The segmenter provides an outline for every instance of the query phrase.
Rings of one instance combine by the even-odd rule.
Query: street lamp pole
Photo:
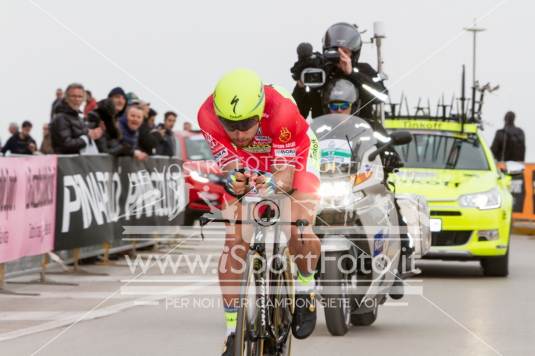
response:
[[[465,31],[472,32],[473,38],[473,46],[472,71],[473,87],[476,87],[476,62],[477,40],[477,34],[486,30],[485,28],[477,27],[476,22],[474,19],[474,23],[472,27],[470,27],[464,28]]]
[[[479,85],[476,79],[476,62],[477,40],[477,34],[480,32],[485,31],[485,28],[477,27],[475,18],[474,23],[472,27],[464,28],[465,31],[472,32],[473,37],[472,70],[472,107],[471,112],[472,120],[476,120],[475,115],[475,101],[476,91]]]

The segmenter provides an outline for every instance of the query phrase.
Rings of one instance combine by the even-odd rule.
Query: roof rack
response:
[[[416,105],[411,111],[408,100],[403,91],[399,102],[386,105],[385,115],[385,119],[394,120],[434,120],[448,122],[454,122],[462,124],[461,131],[464,131],[464,124],[477,124],[481,129],[483,128],[482,115],[483,100],[486,92],[491,93],[499,88],[499,84],[493,87],[488,83],[482,86],[476,81],[472,88],[472,96],[468,99],[465,94],[466,89],[465,78],[465,67],[463,64],[461,76],[461,94],[458,98],[454,93],[448,104],[443,93],[437,104],[433,114],[429,98],[424,106],[420,97]],[[479,92],[479,98],[476,97]]]

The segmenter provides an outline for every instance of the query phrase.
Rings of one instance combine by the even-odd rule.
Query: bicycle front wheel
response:
[[[234,351],[234,355],[239,356],[259,356],[263,355],[263,335],[264,330],[262,323],[262,317],[259,300],[263,297],[260,289],[263,281],[259,280],[255,272],[255,265],[262,257],[257,253],[250,253],[247,255],[246,266],[242,278],[240,292],[239,310],[238,310]]]
[[[278,258],[273,260],[270,273],[270,293],[269,297],[270,301],[269,316],[272,339],[269,340],[271,344],[266,347],[269,349],[274,350],[273,354],[277,356],[288,356],[291,352],[291,342],[292,340],[291,327],[295,304],[294,267],[287,248],[284,248]]]

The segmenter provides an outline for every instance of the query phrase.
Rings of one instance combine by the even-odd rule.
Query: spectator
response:
[[[115,107],[116,118],[119,118],[124,115],[127,105],[127,99],[126,94],[122,88],[120,87],[115,87],[109,92],[108,97],[114,103]]]
[[[18,132],[19,132],[19,125],[15,122],[11,122],[13,123],[10,123],[8,128],[9,134],[9,138]],[[0,150],[2,149],[2,145],[0,142]]]
[[[9,138],[15,134],[16,133],[17,133],[19,128],[17,123],[13,122],[11,123],[10,123],[8,128],[9,134]],[[0,150],[2,146],[0,143]]]
[[[97,106],[97,102],[93,97],[91,91],[87,90],[85,91],[86,95],[86,98],[84,110],[83,112],[84,118],[86,118],[89,112],[93,111]]]
[[[121,153],[130,155],[139,160],[143,160],[148,157],[146,153],[140,150],[138,142],[139,138],[139,130],[143,121],[143,110],[137,105],[129,105],[126,110],[126,114],[119,119],[119,128],[121,135],[119,142],[122,146]]]
[[[192,124],[189,122],[187,121],[183,123],[183,131],[188,132],[192,130]]]
[[[11,137],[2,148],[1,152],[4,154],[9,151],[13,154],[24,154],[29,155],[34,154],[37,148],[36,142],[30,135],[32,124],[28,121],[24,121],[21,130],[12,135]]]
[[[11,123],[10,124],[8,130],[9,130],[10,136],[11,136],[17,133],[19,129],[19,127],[17,123],[13,122]]]
[[[164,114],[164,123],[159,126],[160,133],[163,138],[157,148],[157,154],[167,156],[175,156],[175,147],[176,143],[173,129],[176,122],[177,116],[176,112],[169,111]]]
[[[100,153],[107,153],[115,156],[128,155],[130,154],[129,149],[120,143],[120,134],[116,117],[115,109],[115,105],[111,99],[105,99],[97,102],[97,108],[88,114],[88,123],[92,126],[99,126],[103,131],[102,137],[96,141]]]
[[[100,127],[89,129],[83,120],[80,116],[80,108],[83,102],[85,95],[84,87],[80,84],[74,83],[68,86],[66,90],[66,96],[56,108],[54,118],[51,123],[50,130],[52,145],[55,153],[62,154],[78,154],[82,152],[91,153],[90,149],[94,147],[94,152],[97,152],[97,148],[93,145],[94,141],[100,138],[102,134],[102,130]]]
[[[147,120],[149,127],[154,128],[156,127],[156,118],[158,114],[155,110],[149,107],[148,113],[147,116]]]
[[[49,123],[45,123],[43,126],[43,137],[41,145],[39,151],[43,154],[53,154],[54,152],[52,145],[51,138],[49,130]]]
[[[157,154],[157,147],[161,142],[163,138],[155,124],[157,113],[154,109],[150,108],[150,103],[145,102],[141,100],[137,99],[138,105],[142,111],[144,119],[142,124],[139,130],[139,145],[140,149],[150,155]]]
[[[132,92],[128,92],[126,95],[128,105],[139,105],[141,101],[138,96],[134,93]]]
[[[51,113],[50,118],[52,121],[55,111],[56,107],[60,104],[63,99],[64,95],[63,91],[61,88],[57,88],[59,89],[56,89],[56,97],[51,106]]]
[[[514,112],[509,111],[505,114],[504,121],[504,128],[497,130],[492,144],[491,149],[496,160],[501,161],[516,161],[523,162],[525,159],[525,136],[523,130],[514,124],[515,118]]]

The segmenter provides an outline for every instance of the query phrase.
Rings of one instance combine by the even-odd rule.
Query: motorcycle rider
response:
[[[327,108],[330,113],[337,113],[341,114],[350,115],[354,114],[357,109],[356,105],[358,98],[358,93],[353,84],[349,81],[345,79],[337,79],[332,86],[328,91],[326,103]]]
[[[272,86],[264,85],[256,73],[246,69],[237,69],[225,75],[218,83],[213,94],[208,97],[199,110],[198,122],[217,163],[227,175],[224,201],[225,211],[235,210],[235,219],[241,220],[241,198],[253,185],[257,190],[284,192],[292,198],[291,207],[291,219],[305,219],[313,223],[319,198],[317,191],[319,187],[319,152],[316,138],[292,101],[281,94]],[[292,323],[293,335],[299,339],[308,337],[314,329],[316,321],[314,286],[314,274],[321,246],[318,237],[309,229],[304,229],[304,238],[300,240],[297,228],[292,227],[288,246],[293,256],[306,256],[309,261],[299,258],[295,261],[298,266],[295,310]],[[220,260],[219,275],[223,294],[227,334],[224,355],[232,355],[237,316],[237,295],[226,287],[239,286],[240,273],[235,272],[249,247],[241,228],[227,230],[224,249]],[[240,171],[241,167],[253,171],[272,172],[261,175]]]
[[[350,115],[356,115],[358,109],[355,105],[358,101],[359,94],[354,85],[346,79],[337,79],[331,86],[327,88],[327,92],[325,106],[330,113]],[[390,172],[394,169],[400,166],[400,160],[399,156],[395,150],[391,149],[386,151],[380,156],[383,163],[385,180]],[[406,258],[405,266],[411,266],[410,257],[413,251],[410,245],[408,237],[405,233],[401,233],[402,255]],[[370,125],[374,131],[376,135],[387,137],[387,133],[383,126],[376,120],[371,120],[372,125]],[[397,201],[394,201],[400,227],[406,228],[406,224],[403,219]],[[402,271],[403,266],[401,258],[398,270]],[[367,120],[368,124],[371,122]]]

